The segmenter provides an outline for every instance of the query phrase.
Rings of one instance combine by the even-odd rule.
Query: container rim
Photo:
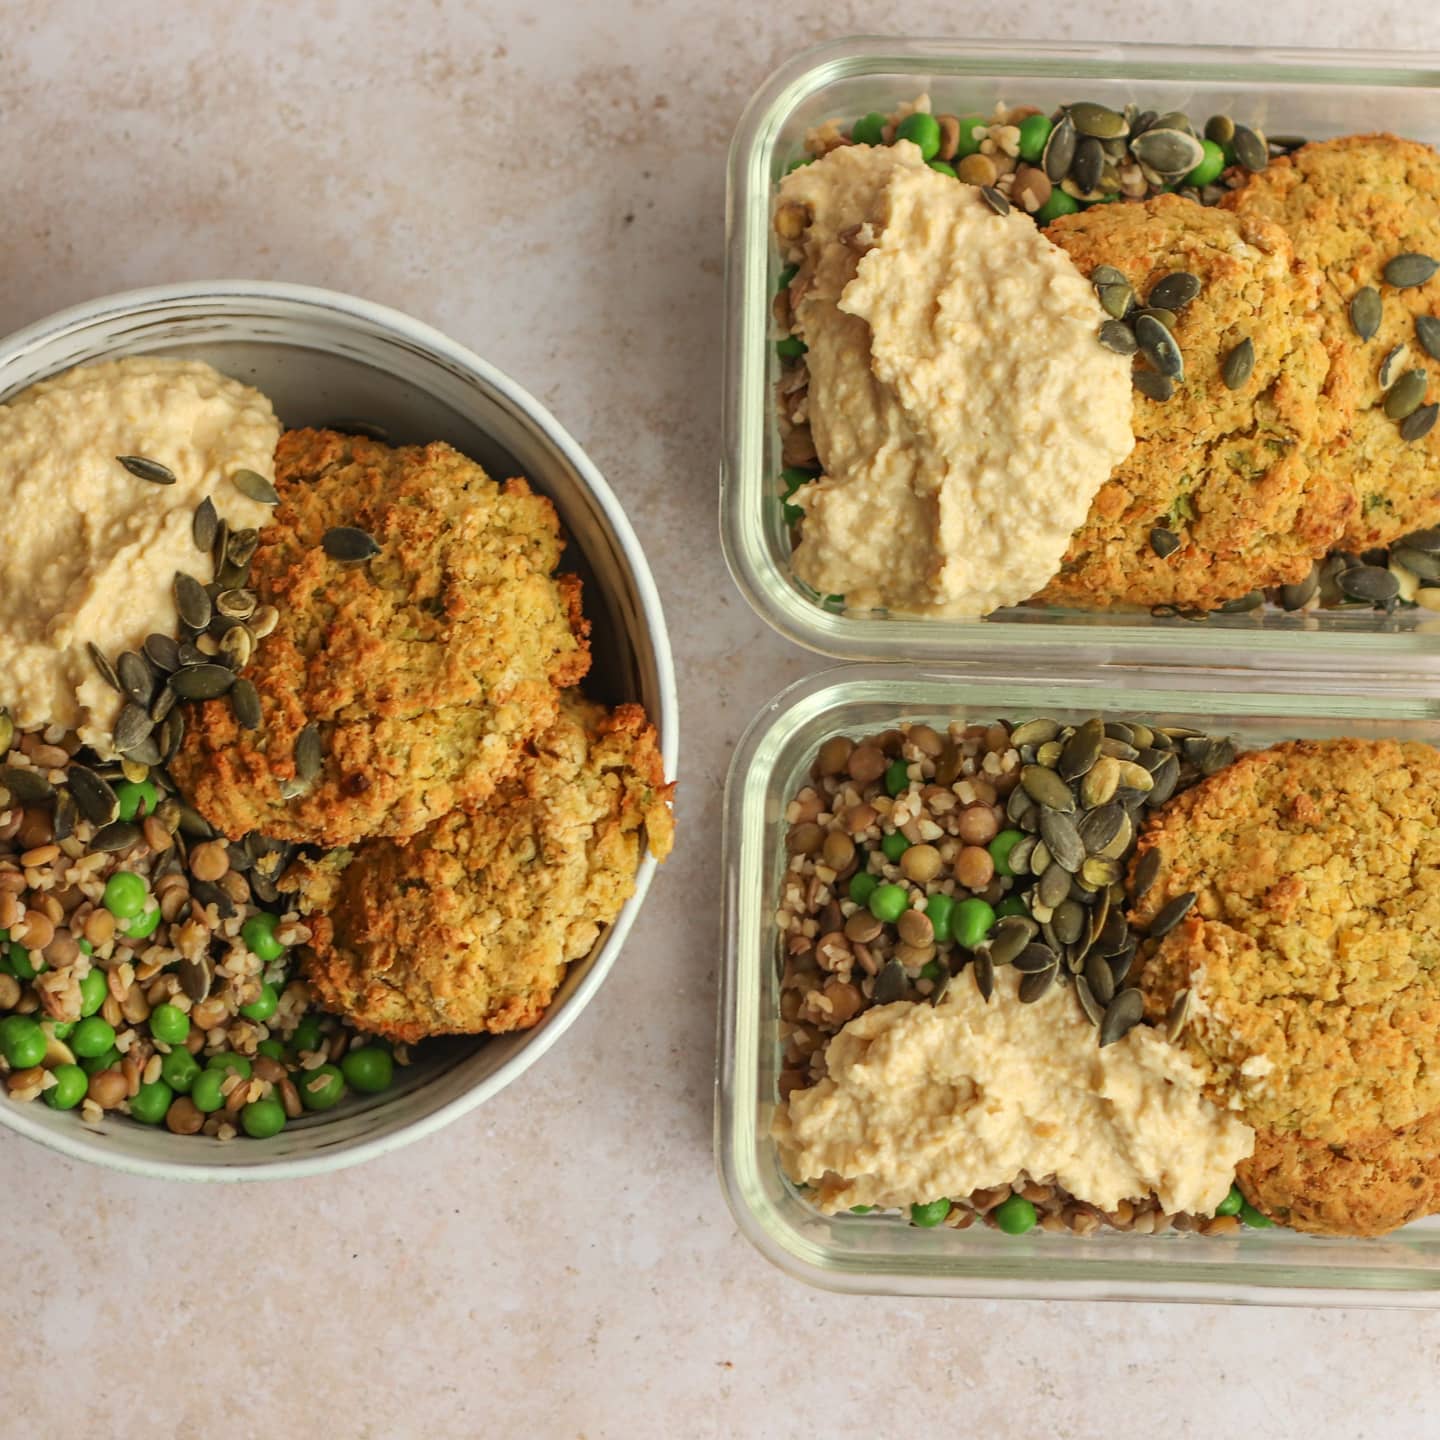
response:
[[[662,602],[638,536],[607,481],[572,436],[531,393],[497,367],[437,329],[393,308],[343,292],[308,285],[243,279],[223,279],[150,286],[120,291],[65,308],[0,338],[0,364],[12,364],[67,333],[107,319],[161,311],[172,306],[217,301],[270,302],[362,325],[423,351],[481,386],[513,413],[525,419],[557,448],[602,512],[630,569],[651,643],[660,704],[656,724],[665,775],[676,775],[679,750],[679,704],[673,657]],[[603,951],[565,1001],[490,1075],[451,1100],[384,1134],[302,1156],[211,1166],[136,1156],[77,1126],[54,1129],[31,1122],[23,1105],[0,1105],[0,1125],[69,1158],[152,1179],[215,1183],[278,1181],[334,1172],[376,1158],[430,1135],[485,1102],[521,1076],[559,1041],[589,1004],[615,963],[659,867],[647,851],[637,869],[635,890],[605,934]]]

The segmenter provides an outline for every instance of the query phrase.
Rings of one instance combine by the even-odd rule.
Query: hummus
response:
[[[941,1006],[901,1002],[864,1011],[831,1040],[826,1052],[828,1077],[793,1095],[775,1116],[774,1132],[790,1178],[818,1186],[818,1206],[828,1214],[858,1204],[902,1207],[1011,1183],[1022,1171],[1040,1182],[1052,1176],[1078,1199],[1110,1211],[1123,1200],[1155,1193],[1167,1212],[1211,1213],[1228,1192],[1238,1162],[1253,1152],[1254,1130],[1203,1097],[1198,1067],[1153,1028],[1141,1025],[1103,1049],[1068,987],[1055,986],[1035,1004],[1019,1004],[1015,971],[997,973],[994,1000],[987,1005],[968,976],[952,984]]]
[[[267,398],[198,361],[145,357],[85,365],[33,386],[0,408],[0,501],[7,519],[6,583],[0,590],[0,699],[21,729],[51,723],[76,729],[89,744],[105,744],[122,701],[102,679],[85,648],[91,641],[111,657],[140,645],[149,633],[175,633],[174,576],[180,569],[207,583],[212,577],[210,560],[197,551],[192,535],[192,512],[207,495],[233,528],[259,527],[271,516],[269,508],[243,496],[228,479],[242,467],[274,479],[273,453],[281,429]],[[134,454],[159,461],[176,475],[174,485],[155,484],[130,474],[115,457]]]
[[[808,418],[824,474],[791,497],[805,512],[794,562],[796,576],[823,594],[843,594],[850,606],[971,617],[1029,598],[1054,575],[1096,492],[1133,447],[1131,361],[1100,346],[1096,335],[1106,317],[1090,285],[1068,257],[1019,212],[995,215],[978,189],[931,170],[910,141],[889,147],[845,146],[788,175],[781,186],[779,205],[802,207],[809,220],[788,255],[800,268],[792,290],[796,332],[808,345],[809,389],[800,418]]]

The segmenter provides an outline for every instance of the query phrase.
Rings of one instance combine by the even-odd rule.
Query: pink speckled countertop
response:
[[[297,1437],[928,1436],[1298,1435],[1375,1440],[1440,1433],[1440,1314],[838,1299],[772,1272],[736,1233],[714,1177],[711,1143],[720,786],[731,745],[762,699],[818,662],[772,637],[732,589],[719,554],[715,521],[724,152],[742,103],[775,64],[811,40],[863,31],[1413,48],[1436,40],[1424,6],[1397,0],[1124,5],[1108,0],[918,9],[884,0],[572,3],[244,4],[11,0],[0,8],[0,131],[8,142],[0,236],[0,332],[95,295],[139,284],[235,274],[330,285],[406,309],[471,345],[537,393],[587,447],[626,504],[659,575],[679,663],[684,716],[680,844],[607,987],[559,1048],[513,1089],[437,1138],[353,1172],[281,1187],[172,1188],[79,1168],[2,1133],[5,1296],[0,1313],[0,1435]]]

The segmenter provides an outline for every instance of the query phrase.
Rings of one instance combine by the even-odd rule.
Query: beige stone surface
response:
[[[808,1290],[770,1269],[734,1231],[710,1160],[720,785],[731,745],[762,699],[818,662],[773,638],[732,590],[714,538],[724,151],[741,105],[771,67],[805,43],[841,33],[914,30],[1069,39],[1413,47],[1435,42],[1426,7],[1396,0],[1126,5],[1107,0],[918,9],[892,0],[577,3],[245,4],[12,0],[0,7],[0,132],[7,141],[0,220],[0,331],[97,294],[149,282],[241,273],[335,286],[404,308],[472,345],[538,393],[578,435],[624,499],[656,566],[670,615],[686,706],[680,844],[606,989],[557,1050],[509,1092],[440,1136],[361,1170],[286,1186],[177,1190],[81,1168],[0,1134],[4,1303],[0,1305],[0,1435],[454,1437],[979,1436],[1249,1435],[1385,1440],[1440,1432],[1440,1315],[839,1298]]]

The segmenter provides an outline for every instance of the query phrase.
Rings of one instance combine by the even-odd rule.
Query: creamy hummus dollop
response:
[[[1099,487],[1133,448],[1131,362],[1099,345],[1098,329],[1106,318],[1091,287],[1069,258],[1019,212],[997,216],[977,189],[930,169],[910,141],[887,147],[843,146],[785,177],[777,205],[809,218],[787,255],[800,269],[792,288],[795,331],[808,345],[809,387],[804,407],[824,474],[792,497],[805,513],[793,562],[797,576],[823,594],[844,594],[849,605],[953,616],[977,616],[1031,596],[1052,577]]]
[[[157,357],[136,357],[81,366],[31,387],[0,408],[0,497],[7,523],[6,583],[0,589],[0,700],[21,728],[50,723],[76,729],[91,744],[105,745],[122,700],[101,678],[85,648],[92,641],[113,660],[122,650],[137,649],[151,632],[173,634],[177,625],[172,588],[178,569],[210,581],[211,561],[197,551],[192,535],[192,512],[207,495],[234,529],[264,525],[271,511],[237,491],[229,477],[244,467],[273,480],[279,424],[266,397],[201,362]],[[123,454],[161,461],[177,478],[168,486],[137,478],[116,461]]]
[[[969,976],[956,980],[939,1006],[904,1001],[871,1009],[854,1018],[826,1047],[827,1076],[808,1089],[795,1092],[775,1116],[774,1131],[786,1171],[796,1181],[816,1185],[818,1206],[827,1214],[858,1204],[901,1207],[1011,1183],[1022,1171],[1039,1180],[1052,1176],[1078,1199],[1108,1210],[1123,1200],[1155,1193],[1167,1212],[1211,1213],[1228,1192],[1238,1162],[1253,1152],[1254,1131],[1203,1097],[1199,1069],[1153,1027],[1137,1026],[1120,1041],[1101,1049],[1070,988],[1054,986],[1037,1003],[1020,1004],[1017,974],[1008,968],[997,973],[994,998],[987,1005]]]

